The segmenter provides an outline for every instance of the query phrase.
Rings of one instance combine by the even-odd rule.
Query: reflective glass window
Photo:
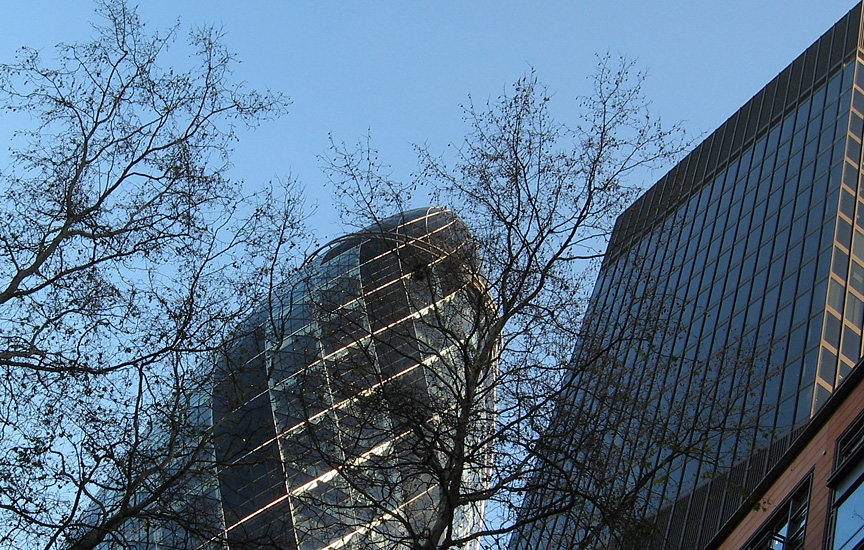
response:
[[[851,116],[850,123],[850,132],[854,135],[860,139],[864,138],[864,118],[860,115],[853,112]]]
[[[864,328],[864,302],[851,293],[847,296],[847,308],[845,318],[859,329]]]
[[[821,113],[816,113],[811,119],[808,125],[807,132],[807,140],[808,142],[818,137],[821,132],[822,126],[822,120]]]
[[[852,228],[851,224],[842,218],[838,217],[837,224],[837,232],[836,234],[837,242],[848,249],[851,249],[852,239]]]
[[[841,332],[841,321],[833,314],[829,312],[826,312],[825,319],[825,326],[824,337],[825,341],[834,347],[839,348]],[[831,378],[822,377],[827,380],[831,381]]]
[[[847,146],[846,155],[850,160],[856,164],[858,164],[860,160],[861,156],[861,143],[854,139],[851,138],[847,140]]]
[[[809,504],[810,476],[797,487],[791,496],[781,504],[744,550],[799,550],[803,547]],[[794,403],[794,399],[789,402]]]
[[[844,287],[832,278],[829,284],[828,299],[828,305],[834,308],[839,313],[842,315],[845,292]]]
[[[818,252],[819,247],[820,235],[818,231],[815,231],[808,234],[804,241],[803,257],[802,261],[806,261],[815,257]],[[810,217],[815,219],[815,216]]]
[[[799,293],[807,292],[808,294],[812,294],[813,283],[815,278],[816,261],[812,260],[811,261],[804,263],[798,271],[798,282]]]
[[[864,421],[858,419],[838,441],[835,472],[828,484],[834,489],[834,500],[831,511],[830,548],[834,550],[852,550],[864,542],[864,474],[864,457],[861,452],[864,448]]]
[[[780,303],[784,304],[793,299],[796,290],[797,282],[797,274],[793,272],[793,273],[784,279],[781,286]]]
[[[820,153],[824,152],[831,149],[834,143],[835,127],[833,124],[825,124],[820,137],[819,148]],[[826,121],[829,120],[826,116]]]
[[[860,88],[864,89],[864,64],[858,62],[856,65],[854,80],[855,84]]]
[[[778,218],[778,223],[774,238],[774,246],[773,257],[776,257],[782,254],[785,250],[789,242],[789,233],[788,224],[780,225],[780,218]],[[789,219],[791,217],[791,205],[788,209],[790,213]]]
[[[780,141],[780,133],[781,127],[779,124],[772,127],[768,134],[766,144],[766,152],[770,154],[775,151]]]
[[[853,61],[853,63],[849,63],[844,66],[840,74],[842,75],[842,87],[844,90],[852,87],[853,83],[853,77],[855,70],[856,65]]]
[[[813,112],[814,116],[822,112],[822,109],[825,105],[825,94],[826,90],[825,86],[820,86],[816,90],[811,97],[813,108]]]
[[[779,212],[778,222],[778,226],[781,230],[787,227],[791,221],[794,211],[794,201],[790,200],[783,204]]]
[[[855,90],[852,96],[852,107],[859,113],[864,114],[864,94],[857,90]]]
[[[864,538],[864,487],[858,485],[855,490],[851,491],[841,503],[836,506],[835,511],[836,515],[834,533],[835,542],[832,548],[836,550],[853,550]]]
[[[796,218],[792,225],[790,231],[790,242],[794,243],[798,242],[804,238],[807,225],[807,218],[806,214]]]
[[[842,72],[837,72],[829,81],[827,87],[827,97],[829,101],[835,98],[840,94],[842,82]]]
[[[834,258],[832,264],[832,272],[839,277],[844,280],[846,279],[846,275],[849,263],[849,258],[847,254],[838,248],[834,248]]]
[[[860,357],[861,341],[861,336],[847,326],[848,327],[844,327],[844,332],[842,350],[843,355],[853,362],[857,362]],[[864,520],[864,516],[862,516],[862,520]]]
[[[850,277],[849,282],[852,288],[864,295],[864,268],[857,262],[853,260],[851,263],[850,272]]]
[[[864,259],[864,234],[857,230],[856,229],[852,247],[852,251],[855,256],[860,259]]]
[[[799,106],[797,110],[797,114],[795,128],[798,129],[803,128],[808,119],[810,111],[810,106],[811,98],[809,97],[802,101]]]
[[[804,128],[799,129],[801,130],[797,130],[793,136],[791,150],[793,154],[799,151],[803,148],[806,136],[806,132]]]
[[[850,219],[854,218],[855,203],[855,199],[854,195],[845,189],[841,189],[840,202],[839,210],[844,214]]]

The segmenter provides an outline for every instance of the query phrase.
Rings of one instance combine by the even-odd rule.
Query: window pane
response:
[[[864,486],[859,486],[836,510],[836,519],[834,545],[834,550],[850,550],[856,546],[856,544],[864,540]]]

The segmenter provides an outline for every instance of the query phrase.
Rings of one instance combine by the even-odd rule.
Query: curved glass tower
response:
[[[405,548],[412,529],[422,531],[432,519],[437,485],[427,463],[447,443],[455,390],[465,381],[457,350],[482,336],[483,327],[494,315],[477,270],[466,227],[450,211],[426,207],[389,218],[363,231],[334,240],[313,257],[299,275],[276,292],[272,302],[250,321],[250,330],[230,345],[217,375],[212,408],[218,481],[213,488],[229,548],[315,549],[353,547]],[[483,509],[463,512],[456,522],[464,530],[478,523]],[[485,465],[482,460],[466,469],[465,482],[478,483]],[[476,423],[491,422],[492,402]]]

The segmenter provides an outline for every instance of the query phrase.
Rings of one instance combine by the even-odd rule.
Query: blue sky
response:
[[[416,162],[411,144],[426,143],[433,152],[442,152],[450,142],[459,142],[466,129],[460,107],[472,96],[476,104],[495,97],[532,68],[553,93],[552,112],[560,122],[576,121],[576,96],[589,92],[587,78],[595,62],[595,53],[626,54],[651,74],[645,89],[664,122],[682,122],[691,135],[711,132],[854,5],[850,0],[697,0],[491,1],[396,1],[364,2],[297,1],[149,0],[138,11],[150,27],[165,28],[179,18],[183,26],[211,24],[224,27],[227,45],[243,61],[235,76],[255,87],[280,90],[293,100],[289,116],[242,135],[236,149],[232,176],[252,184],[291,174],[302,182],[319,211],[310,221],[322,239],[340,232],[319,156],[327,152],[329,132],[338,140],[353,142],[368,132],[395,177],[407,178]],[[32,0],[5,6],[0,31],[0,61],[11,60],[16,48],[25,44],[42,49],[48,55],[53,44],[87,39],[93,33],[86,22],[93,19],[93,4],[84,0]],[[14,127],[0,118],[0,148],[2,152]],[[662,174],[644,177],[646,187]]]

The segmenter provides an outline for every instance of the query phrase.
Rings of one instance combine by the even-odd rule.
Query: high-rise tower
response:
[[[420,429],[446,429],[451,400],[448,388],[459,374],[457,354],[449,355],[447,348],[477,334],[476,324],[490,320],[492,311],[473,273],[473,253],[465,226],[449,211],[431,208],[411,211],[334,241],[319,252],[304,272],[279,292],[279,296],[256,321],[256,331],[235,346],[227,370],[241,374],[221,377],[214,395],[217,463],[227,464],[219,472],[219,487],[228,541],[264,547],[313,549],[362,546],[401,548],[408,544],[406,524],[421,532],[434,511],[435,479],[420,465],[423,442],[416,437]],[[479,507],[456,519],[466,527],[476,524],[483,511]],[[483,463],[466,468],[468,482],[476,483]]]
[[[713,356],[748,358],[746,370],[734,362],[713,365],[720,369],[741,369],[741,375],[725,372],[726,378],[750,389],[713,456],[726,466],[719,469],[696,460],[679,459],[653,483],[644,513],[655,524],[655,548],[705,548],[739,511],[754,504],[745,497],[758,487],[861,359],[864,322],[864,191],[861,187],[862,141],[864,134],[864,38],[859,4],[804,52],[619,217],[592,298],[586,331],[601,340],[625,319],[652,319],[673,330],[657,330],[651,337],[651,350],[666,350],[653,356],[627,343],[608,342],[623,364],[638,366],[639,373],[630,373],[632,391],[674,391],[712,373],[711,369],[690,369],[689,364],[709,364]],[[575,522],[564,513],[519,534],[514,540],[515,547],[565,547],[582,535],[571,528]],[[766,548],[798,548],[801,541],[785,535]],[[712,395],[706,402],[722,400],[722,395]]]
[[[433,523],[439,486],[427,465],[428,456],[452,431],[453,389],[463,383],[459,348],[472,343],[495,314],[477,270],[476,258],[466,227],[450,210],[425,207],[382,220],[364,230],[339,238],[319,250],[293,279],[274,290],[272,300],[250,318],[220,355],[210,387],[197,406],[203,431],[212,436],[193,480],[179,483],[173,494],[121,527],[125,547],[188,549],[198,548],[306,550],[368,548],[405,549]],[[458,509],[453,524],[456,535],[477,527],[484,512],[483,504]],[[479,488],[490,457],[479,456],[465,463],[463,482]],[[476,417],[478,438],[493,419],[494,403],[490,394],[488,408]]]

